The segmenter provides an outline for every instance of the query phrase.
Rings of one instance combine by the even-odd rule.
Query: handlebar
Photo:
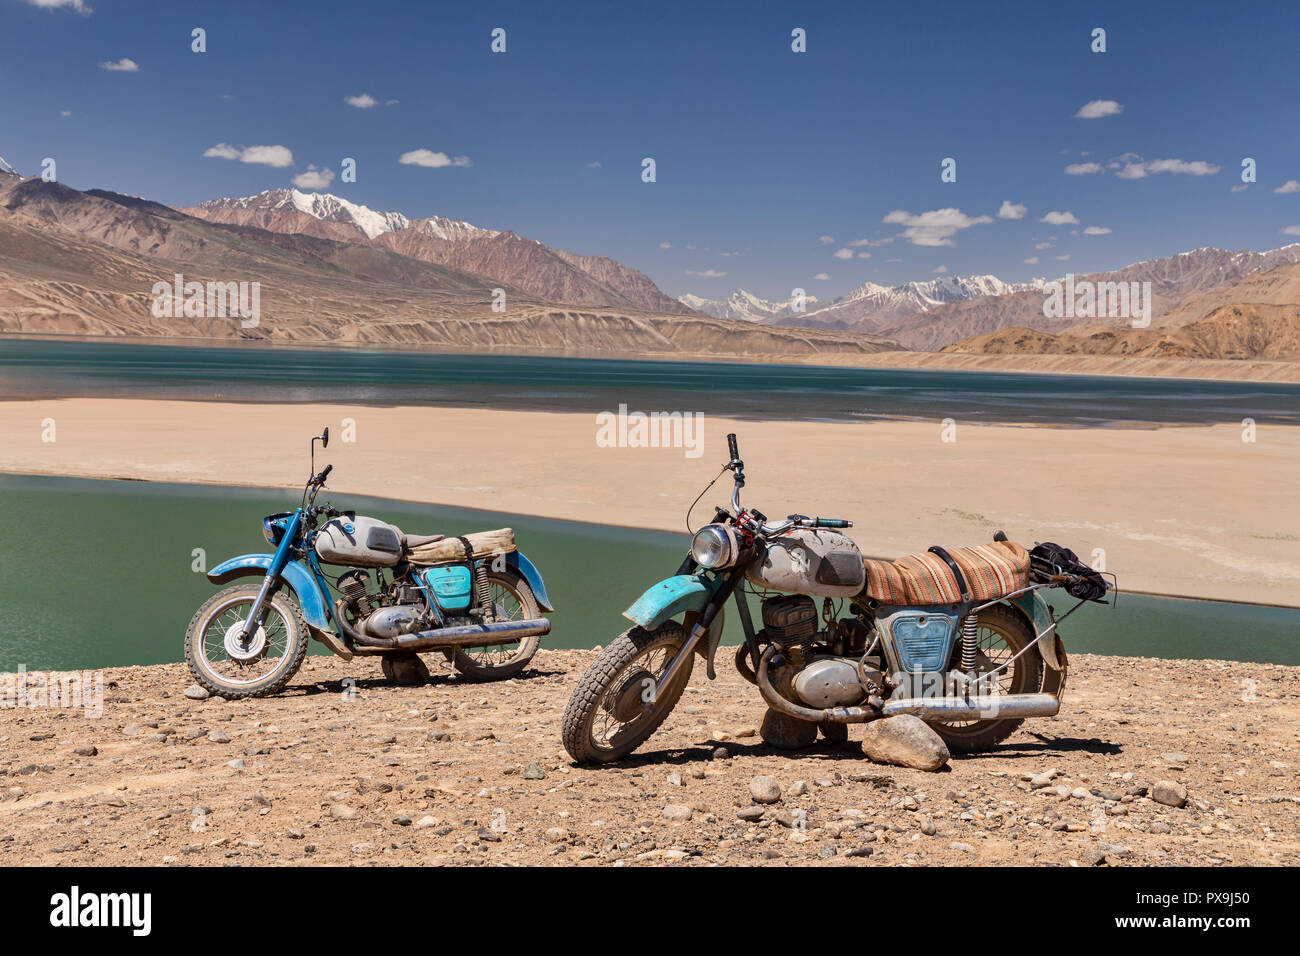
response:
[[[321,472],[318,477],[319,482],[323,483],[331,471],[332,471],[333,465],[329,464]]]
[[[739,462],[737,437],[733,432],[727,435],[728,446],[730,455],[731,463]]]

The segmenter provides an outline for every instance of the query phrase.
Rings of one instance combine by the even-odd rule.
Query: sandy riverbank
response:
[[[594,415],[471,409],[298,405],[277,406],[119,399],[0,402],[0,471],[182,482],[299,487],[308,472],[307,439],[328,424],[335,439],[317,463],[334,462],[328,497],[343,505],[349,492],[565,519],[682,531],[686,508],[726,459],[725,433],[738,432],[749,481],[743,500],[775,518],[794,511],[853,519],[855,539],[869,555],[894,556],[936,545],[987,542],[998,528],[1028,545],[1037,540],[1061,541],[1089,561],[1098,548],[1123,587],[1154,593],[1300,606],[1300,428],[1260,425],[1255,443],[1244,443],[1238,426],[1081,429],[956,425],[956,441],[944,442],[939,422],[816,423],[704,420],[702,455],[692,459],[683,448],[598,448]],[[730,495],[726,479],[703,499],[693,518],[697,524]],[[355,422],[355,442],[345,441],[345,418]],[[48,418],[53,420],[55,441],[42,441]]]
[[[0,864],[55,865],[439,865],[929,865],[1294,866],[1300,863],[1300,795],[1296,788],[1294,742],[1300,727],[1300,667],[1074,655],[1064,707],[1058,718],[1030,720],[992,753],[954,759],[940,774],[876,765],[861,756],[861,728],[850,728],[850,743],[787,753],[766,748],[756,736],[764,704],[729,664],[711,684],[698,669],[679,706],[636,757],[598,770],[573,765],[559,745],[559,724],[568,695],[594,652],[542,650],[521,678],[500,684],[465,685],[431,654],[433,681],[417,688],[386,684],[374,660],[311,658],[282,695],[244,702],[194,701],[182,694],[191,679],[183,664],[105,670],[102,716],[45,708],[0,709]],[[747,785],[755,775],[771,776],[784,790],[757,820]],[[1184,806],[1163,805],[1151,798],[1162,781],[1187,789]],[[1025,778],[1050,775],[1041,787]]]

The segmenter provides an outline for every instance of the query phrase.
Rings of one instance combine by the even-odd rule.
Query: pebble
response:
[[[524,770],[523,777],[526,780],[538,780],[545,779],[546,775],[545,771],[539,762],[534,761],[527,764]]]
[[[737,811],[737,818],[750,822],[756,822],[764,818],[766,810],[761,806],[755,805],[743,808]]]
[[[210,732],[207,736],[208,741],[213,743],[222,744],[231,742],[231,737],[223,731],[219,730],[215,730]]]
[[[662,814],[663,818],[670,821],[679,822],[689,821],[693,816],[695,811],[692,807],[682,804],[670,804],[663,809]]]
[[[441,822],[438,818],[427,815],[420,818],[414,825],[418,828],[423,829],[435,827]]]
[[[808,792],[809,786],[805,780],[798,780],[790,787],[789,794],[794,797],[802,796]]]
[[[330,807],[330,816],[335,819],[340,820],[349,820],[354,819],[357,815],[357,811],[353,808],[345,804],[337,803]]]
[[[97,747],[90,745],[82,745],[75,748],[74,753],[79,756],[88,757],[93,757],[99,754]]]
[[[192,684],[185,689],[184,694],[185,697],[192,700],[206,700],[211,696],[208,690],[197,684]]]
[[[1172,781],[1162,780],[1156,782],[1151,789],[1151,798],[1157,803],[1175,808],[1179,808],[1185,805],[1188,799],[1188,792],[1186,786]]]

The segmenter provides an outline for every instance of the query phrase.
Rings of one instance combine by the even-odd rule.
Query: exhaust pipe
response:
[[[472,647],[508,644],[527,637],[548,634],[552,626],[548,618],[517,620],[437,629],[398,636],[392,639],[394,649],[412,651],[458,647]]]
[[[335,619],[360,653],[383,653],[389,651],[418,651],[508,644],[530,636],[548,634],[551,628],[550,619],[543,618],[475,624],[422,631],[393,637],[376,637],[360,631],[347,621],[342,599],[334,603]]]
[[[884,717],[909,714],[924,718],[960,720],[976,720],[1056,716],[1060,708],[1060,700],[1051,694],[1035,693],[1031,694],[990,695],[971,697],[906,698],[887,700],[883,707]]]

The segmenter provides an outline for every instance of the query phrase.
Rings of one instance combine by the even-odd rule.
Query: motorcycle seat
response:
[[[957,579],[948,563],[939,554],[924,552],[892,560],[864,559],[867,578],[864,594],[884,605],[928,605],[961,603],[963,597]],[[996,541],[990,544],[946,550],[960,570],[972,600],[980,602],[995,600],[1029,585],[1030,562],[1028,550],[1011,541]]]
[[[404,551],[410,551],[420,547],[438,542],[444,539],[444,535],[440,534],[424,535],[402,534],[401,541]]]

